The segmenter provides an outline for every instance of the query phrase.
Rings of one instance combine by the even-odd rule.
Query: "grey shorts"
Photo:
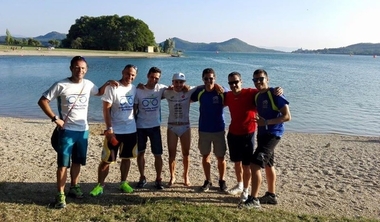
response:
[[[204,132],[199,131],[199,137],[198,146],[201,154],[203,155],[207,155],[212,152],[211,151],[211,145],[213,146],[213,150],[215,155],[218,157],[224,157],[226,153],[226,146],[225,131],[217,132],[216,133]]]

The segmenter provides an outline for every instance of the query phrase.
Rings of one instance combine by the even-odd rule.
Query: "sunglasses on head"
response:
[[[210,81],[208,80],[212,81],[215,79],[211,77],[206,77],[202,79],[205,81]]]
[[[252,82],[256,82],[255,83],[259,81],[262,82],[264,81],[265,77],[257,77],[259,78],[255,78],[251,79],[254,81]]]
[[[138,70],[137,66],[131,64],[127,64],[129,65],[126,65],[124,69],[128,68],[132,68],[136,70],[137,71]]]
[[[228,84],[231,85],[236,85],[241,81],[237,80],[235,81],[229,81]]]
[[[75,60],[76,61],[81,60],[86,61],[86,59],[82,56],[75,56],[75,58],[74,56],[72,60],[74,61]]]

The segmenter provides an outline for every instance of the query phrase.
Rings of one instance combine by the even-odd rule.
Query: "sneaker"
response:
[[[243,208],[250,209],[255,208],[257,209],[261,207],[260,202],[257,198],[253,198],[252,196],[248,196],[248,199],[240,206]]]
[[[210,181],[206,180],[205,179],[203,186],[200,188],[204,191],[208,191],[212,185],[212,183]]]
[[[80,188],[80,185],[78,184],[74,186],[71,186],[69,191],[68,196],[75,198],[81,199],[82,197],[83,199],[83,193]]]
[[[54,207],[58,209],[64,208],[66,207],[65,194],[63,193],[58,193],[55,199],[55,202]]]
[[[137,184],[137,188],[144,188],[147,183],[146,181],[146,177],[144,175],[141,179],[140,177],[140,180]]]
[[[123,181],[120,185],[120,189],[125,193],[131,193],[133,192],[133,188],[125,181]]]
[[[243,191],[240,196],[240,200],[243,204],[248,198],[249,194],[248,193],[248,189],[247,191]]]
[[[99,184],[97,184],[90,193],[91,196],[96,197],[94,196],[98,196],[102,194],[103,194],[103,186],[102,186]]]
[[[225,192],[227,192],[228,189],[225,181],[223,180],[219,180],[219,183],[220,191]]]
[[[277,195],[269,193],[270,192],[266,192],[265,195],[259,198],[260,202],[260,203],[265,204],[271,204],[276,205],[278,203],[277,199]]]
[[[232,188],[226,192],[228,192],[228,194],[235,195],[239,194],[243,192],[243,188],[241,187],[237,184],[237,185]]]
[[[162,180],[161,179],[157,179],[155,182],[155,188],[160,190],[164,189],[164,185],[163,187]]]

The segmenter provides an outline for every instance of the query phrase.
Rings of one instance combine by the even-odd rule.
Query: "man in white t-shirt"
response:
[[[72,58],[70,65],[71,77],[55,82],[48,90],[44,92],[41,98],[39,99],[38,104],[46,115],[60,128],[59,145],[57,149],[57,161],[58,165],[57,174],[57,188],[58,192],[54,206],[56,208],[62,208],[66,207],[66,201],[64,192],[67,175],[67,170],[70,166],[70,159],[72,162],[70,173],[71,177],[71,186],[68,195],[77,198],[83,198],[83,193],[80,188],[79,183],[80,166],[86,164],[86,160],[88,141],[89,128],[87,120],[89,100],[90,95],[103,95],[105,87],[111,83],[117,86],[116,82],[109,81],[100,88],[96,86],[90,81],[84,78],[87,71],[87,63],[84,57],[76,56]],[[57,98],[59,115],[57,116],[50,107],[50,102]]]
[[[118,152],[121,159],[120,169],[121,173],[121,181],[120,188],[122,192],[129,193],[133,193],[133,188],[126,182],[130,167],[130,159],[137,157],[137,139],[136,126],[133,107],[134,107],[134,100],[136,92],[136,87],[132,83],[137,74],[137,67],[129,64],[125,66],[122,72],[122,77],[119,81],[119,87],[107,87],[102,98],[103,102],[103,113],[105,124],[106,124],[105,137],[102,154],[101,161],[98,168],[98,183],[90,193],[91,196],[97,196],[103,193],[103,189],[105,184],[105,179],[108,175],[110,163],[115,162]]]
[[[161,176],[163,163],[162,158],[163,149],[162,148],[162,143],[160,127],[161,123],[161,100],[163,97],[163,93],[167,86],[158,83],[161,76],[161,70],[156,67],[151,67],[147,75],[148,80],[143,89],[137,89],[135,100],[135,110],[137,114],[136,125],[137,126],[138,150],[137,163],[140,174],[140,178],[137,187],[142,188],[146,185],[145,168],[145,158],[144,156],[146,148],[147,139],[149,138],[151,145],[151,150],[154,155],[155,160],[154,165],[156,172],[155,188],[159,189],[163,189],[162,180]]]

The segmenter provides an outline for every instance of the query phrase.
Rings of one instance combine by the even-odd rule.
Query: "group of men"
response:
[[[204,85],[192,88],[185,86],[186,77],[182,72],[173,75],[171,88],[158,83],[161,76],[161,69],[152,66],[147,75],[147,83],[136,87],[132,83],[138,72],[137,66],[127,64],[122,71],[122,77],[119,81],[109,80],[99,89],[89,80],[84,79],[87,69],[87,63],[84,57],[74,56],[70,62],[71,77],[56,82],[43,94],[38,103],[47,116],[60,128],[60,140],[57,152],[57,193],[54,206],[63,209],[66,205],[64,189],[67,177],[67,170],[70,166],[71,185],[68,195],[77,198],[84,198],[79,183],[80,166],[86,164],[88,136],[88,125],[87,121],[88,103],[90,95],[102,95],[103,107],[103,115],[106,127],[101,160],[98,169],[98,183],[90,193],[91,196],[97,196],[103,193],[106,178],[109,171],[109,165],[116,160],[118,153],[121,160],[120,168],[121,176],[120,190],[129,194],[134,191],[127,181],[131,158],[136,158],[140,177],[137,187],[142,189],[147,183],[145,172],[145,152],[149,138],[154,159],[154,166],[156,171],[155,188],[164,189],[161,176],[163,164],[162,156],[163,152],[160,127],[161,123],[160,113],[161,99],[167,98],[169,106],[169,113],[167,139],[169,152],[170,186],[175,183],[175,158],[178,139],[180,139],[182,149],[184,169],[184,185],[189,186],[190,182],[188,175],[189,169],[190,132],[189,113],[190,102],[200,102],[199,135],[198,146],[201,154],[205,180],[201,190],[208,191],[212,185],[210,160],[212,148],[217,160],[220,190],[235,195],[241,193],[241,207],[260,207],[260,203],[277,204],[275,189],[274,150],[284,131],[283,123],[291,119],[287,100],[282,94],[282,89],[269,89],[269,79],[265,70],[256,70],[253,75],[253,81],[257,89],[242,89],[241,75],[235,71],[227,76],[231,92],[215,83],[216,75],[212,68],[203,69],[202,78]],[[226,105],[230,108],[231,120],[227,137],[231,161],[234,162],[237,181],[237,185],[228,191],[225,179],[226,164],[225,157],[227,148],[225,138],[225,126],[223,110]],[[262,180],[261,168],[265,169],[269,189],[264,196],[259,199],[258,194]],[[55,98],[58,102],[59,116],[55,115],[49,104]],[[258,147],[254,152],[254,136],[257,128]],[[251,180],[251,195],[247,195]]]

